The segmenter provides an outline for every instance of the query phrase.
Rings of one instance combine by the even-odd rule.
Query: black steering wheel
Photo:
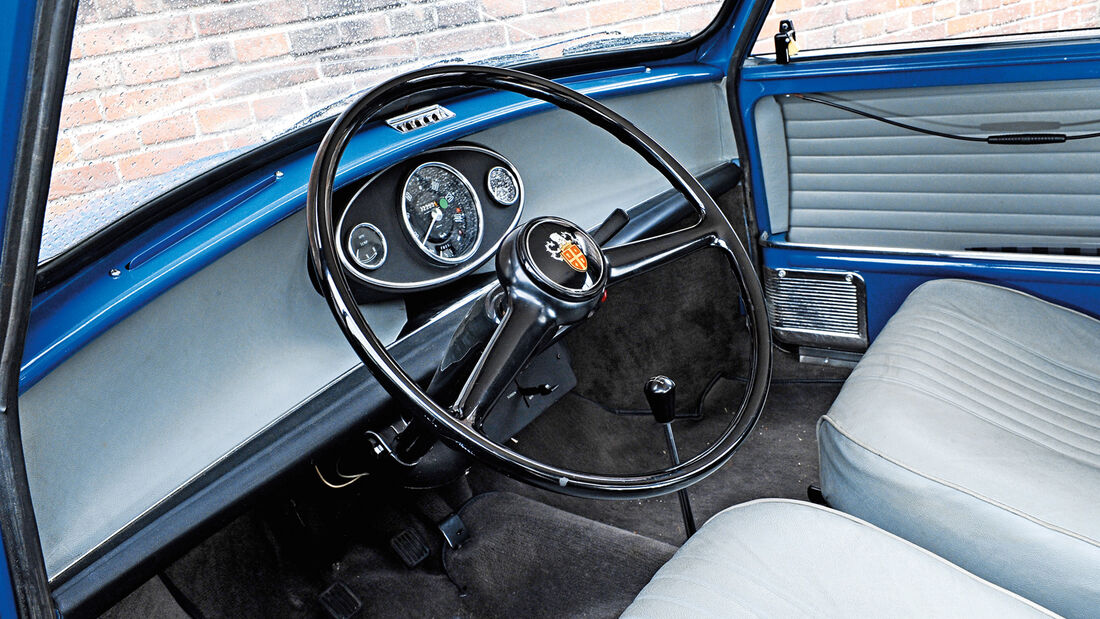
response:
[[[764,406],[771,370],[771,343],[762,288],[748,254],[731,225],[699,182],[661,146],[620,115],[590,98],[553,81],[516,70],[475,66],[439,66],[411,72],[387,81],[361,96],[331,125],[318,150],[309,181],[307,211],[310,256],[322,290],[339,325],[356,352],[390,394],[402,402],[448,444],[515,478],[544,488],[571,495],[602,498],[636,498],[669,493],[697,482],[724,464],[752,430]],[[562,219],[541,216],[509,232],[495,257],[500,287],[481,306],[498,313],[491,333],[452,405],[440,403],[403,370],[365,321],[341,267],[334,233],[333,190],[339,162],[351,137],[391,103],[419,92],[451,87],[478,87],[508,91],[543,100],[576,114],[608,132],[643,157],[671,183],[697,211],[699,221],[687,228],[614,247],[602,248],[581,227]],[[705,248],[723,250],[737,279],[748,320],[752,343],[752,367],[741,407],[719,439],[693,458],[665,469],[629,475],[601,475],[560,468],[525,456],[487,437],[482,426],[505,389],[535,353],[595,311],[607,287]]]

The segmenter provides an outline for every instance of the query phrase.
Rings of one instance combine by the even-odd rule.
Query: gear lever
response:
[[[674,465],[679,465],[680,461],[672,428],[672,422],[675,416],[675,382],[666,376],[658,375],[648,380],[644,387],[645,396],[655,420],[663,426],[671,460]],[[677,491],[686,533],[689,538],[697,531],[686,489]]]

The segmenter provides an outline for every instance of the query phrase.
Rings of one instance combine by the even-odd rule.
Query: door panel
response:
[[[1100,139],[1072,141],[1060,144],[1000,145],[960,141],[922,134],[811,101],[776,96],[779,114],[755,114],[762,127],[785,136],[783,145],[774,140],[761,142],[762,157],[783,162],[772,174],[787,174],[787,183],[766,183],[769,205],[787,204],[789,221],[788,238],[791,242],[947,250],[1004,247],[1094,247],[1100,230]],[[820,96],[864,111],[938,131],[969,135],[1033,132],[1087,133],[1100,131],[1100,79],[1017,84],[961,86],[830,93]],[[783,148],[787,157],[767,150]]]
[[[1012,133],[1059,133],[1074,135],[1100,131],[1100,40],[1051,43],[980,44],[956,48],[799,57],[789,65],[777,65],[766,58],[751,58],[743,69],[738,86],[738,107],[745,129],[755,212],[762,235],[764,272],[798,278],[801,271],[852,273],[866,284],[866,331],[872,340],[912,289],[931,278],[956,277],[983,280],[1019,289],[1100,316],[1100,137],[1057,144],[992,145],[927,135],[786,94],[808,94],[893,120],[941,132],[975,136]],[[819,333],[807,338],[777,337],[790,345],[811,346],[829,340]],[[828,314],[816,317],[827,325]]]

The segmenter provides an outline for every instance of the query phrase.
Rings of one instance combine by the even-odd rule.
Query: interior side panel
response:
[[[772,233],[788,231],[787,240],[795,243],[942,250],[1036,247],[1069,248],[1095,247],[1100,234],[1100,138],[1055,144],[1001,145],[960,141],[918,133],[817,103],[783,95],[761,99],[755,111]],[[1032,83],[865,90],[818,95],[873,114],[941,132],[968,135],[1019,133],[1064,133],[1070,135],[1100,131],[1100,79]]]

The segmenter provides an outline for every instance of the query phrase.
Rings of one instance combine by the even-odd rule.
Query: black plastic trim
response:
[[[76,3],[72,0],[40,0],[35,7],[35,22],[14,167],[4,229],[0,269],[4,282],[0,289],[0,322],[4,330],[0,363],[0,513],[0,527],[18,615],[22,617],[52,617],[54,613],[26,473],[18,412],[19,374],[34,288],[34,277],[39,251],[53,155],[56,144],[60,111],[76,14]]]
[[[35,293],[51,288],[109,253],[137,233],[181,210],[203,196],[208,195],[244,176],[304,148],[317,145],[334,120],[333,116],[274,139],[217,166],[153,199],[39,266],[35,286]],[[727,0],[709,25],[698,34],[679,42],[623,50],[564,57],[515,65],[525,71],[552,79],[674,58],[694,50],[722,29],[737,4],[737,0]],[[409,109],[447,98],[461,90],[452,89],[411,99],[395,109]]]

